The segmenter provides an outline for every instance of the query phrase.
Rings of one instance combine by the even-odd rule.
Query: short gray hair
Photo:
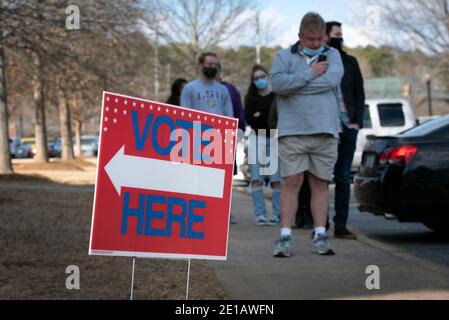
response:
[[[326,29],[326,24],[324,20],[321,16],[321,15],[315,12],[308,12],[303,18],[301,22],[300,29],[300,34],[303,34],[306,30],[319,31],[325,33]]]

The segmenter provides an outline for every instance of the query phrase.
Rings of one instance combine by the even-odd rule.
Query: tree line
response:
[[[244,95],[249,84],[250,70],[259,57],[264,66],[269,68],[279,48],[270,44],[276,35],[270,23],[259,24],[257,3],[252,0],[144,0],[138,1],[116,0],[85,0],[81,1],[53,0],[0,0],[0,174],[11,173],[12,167],[9,153],[8,118],[10,113],[31,115],[36,139],[37,153],[35,161],[47,163],[47,124],[46,113],[57,114],[62,145],[62,159],[67,160],[74,159],[72,137],[74,133],[79,149],[83,125],[90,119],[99,117],[102,90],[106,90],[160,101],[165,99],[172,81],[179,77],[191,80],[197,76],[196,59],[203,50],[218,52],[223,65],[222,77],[236,84]],[[378,46],[361,47],[347,50],[359,59],[365,79],[373,77],[401,76],[421,81],[422,75],[428,72],[433,75],[435,85],[445,91],[449,91],[449,22],[448,0],[375,1],[364,0],[365,4],[381,4],[383,33],[392,33],[393,42]],[[79,30],[67,28],[67,9],[71,4],[79,8]],[[260,58],[256,48],[262,46]],[[264,37],[263,43],[253,41],[260,38]],[[408,43],[414,45],[404,46],[405,35]]]
[[[102,90],[113,91],[135,96],[158,98],[160,79],[171,80],[163,73],[193,77],[196,54],[204,50],[214,48],[243,32],[251,19],[244,16],[253,2],[249,0],[221,0],[133,1],[121,0],[113,1],[99,0],[71,1],[49,0],[0,0],[0,174],[13,173],[9,150],[8,115],[12,108],[23,108],[32,109],[37,152],[35,162],[48,163],[46,112],[58,113],[62,148],[62,160],[74,159],[72,140],[72,127],[75,132],[77,148],[81,146],[80,140],[83,124],[86,120],[99,115]],[[68,19],[76,19],[78,11],[79,29],[66,28]],[[66,13],[69,5],[76,8],[75,12]],[[171,66],[173,70],[163,70]],[[228,26],[235,25],[235,29]]]

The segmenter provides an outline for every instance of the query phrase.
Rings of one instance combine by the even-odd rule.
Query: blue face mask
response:
[[[324,48],[322,45],[319,49],[315,50],[314,50],[308,48],[304,48],[303,51],[304,54],[311,57],[317,56],[323,53],[324,52]]]
[[[263,90],[267,88],[269,84],[268,81],[269,80],[265,77],[266,78],[261,78],[254,81],[255,86],[260,90]]]

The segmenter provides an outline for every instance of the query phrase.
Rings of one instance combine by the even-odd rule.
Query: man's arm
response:
[[[230,84],[232,89],[233,93],[231,97],[232,100],[234,117],[235,117],[239,119],[239,129],[245,131],[246,125],[245,117],[243,109],[242,100],[241,95],[238,89],[232,84]]]
[[[273,63],[272,68],[272,87],[273,91],[279,95],[283,96],[290,95],[296,93],[300,89],[304,87],[314,79],[316,78],[316,74],[314,70],[309,67],[305,71],[298,73],[289,73],[288,64],[279,52],[277,55]]]
[[[339,86],[341,82],[342,78],[344,74],[344,69],[342,61],[340,56],[336,51],[334,54],[328,55],[329,62],[328,60],[329,65],[328,69],[324,74],[308,83],[308,85],[298,90],[298,94],[305,95],[311,95],[318,94],[332,90]]]
[[[222,85],[223,89],[223,93],[225,97],[224,112],[224,116],[234,118],[234,115],[232,101],[231,97],[227,89],[224,85]]]
[[[181,96],[181,106],[184,107],[189,108],[193,108],[192,90],[190,85],[188,84],[186,84],[182,91]]]
[[[363,125],[363,120],[365,108],[365,99],[364,82],[363,78],[358,62],[356,58],[354,58],[354,94],[355,106],[354,123],[358,124],[361,128]]]

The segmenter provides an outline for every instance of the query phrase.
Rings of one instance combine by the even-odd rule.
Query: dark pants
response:
[[[355,152],[358,133],[358,130],[350,129],[345,127],[343,132],[340,135],[340,141],[338,151],[338,159],[334,171],[336,188],[335,193],[335,218],[334,216],[335,229],[345,229],[347,224],[348,219],[350,196],[350,184],[351,186],[350,178],[351,168]]]
[[[311,211],[311,193],[307,172],[304,175],[304,180],[300,191],[298,197],[298,208],[296,214],[296,219],[295,223],[298,228],[302,228],[306,227],[310,228],[313,227],[313,219]]]
[[[314,222],[311,210],[311,192],[310,185],[308,179],[308,173],[304,173],[304,181],[298,196],[298,207],[296,215],[296,223],[295,223],[298,228],[314,228]],[[326,224],[326,230],[329,230],[330,225],[328,216]]]

